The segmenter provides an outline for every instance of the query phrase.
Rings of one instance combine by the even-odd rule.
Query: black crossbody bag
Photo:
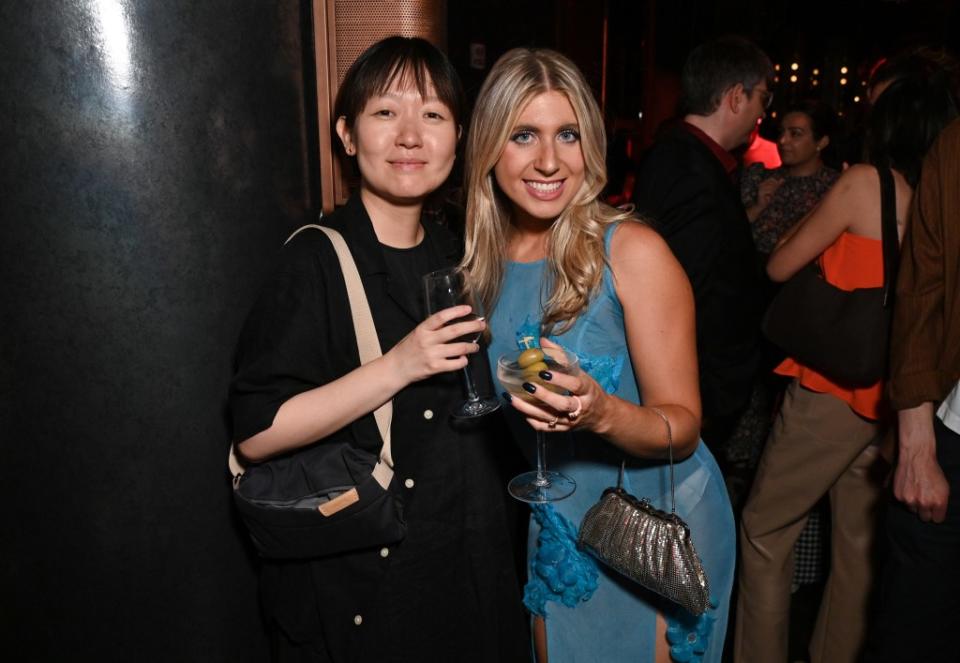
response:
[[[347,441],[322,440],[295,452],[244,468],[232,446],[228,463],[233,480],[234,501],[258,552],[264,557],[276,559],[295,559],[312,558],[392,544],[404,538],[406,529],[399,500],[390,488],[394,475],[390,435],[393,401],[388,401],[373,413],[383,444],[378,455],[361,449]],[[297,230],[287,241],[305,228],[316,228],[326,233],[336,252],[345,280],[361,365],[381,356],[381,350],[369,306],[356,265],[342,236],[335,229],[309,224]]]
[[[881,186],[881,214],[884,281],[882,287],[857,289],[845,292],[824,280],[818,258],[802,269],[784,284],[766,311],[762,325],[763,333],[789,356],[842,385],[853,387],[870,386],[886,376],[894,296],[899,259],[899,248],[896,221],[895,183],[889,168],[878,168]]]

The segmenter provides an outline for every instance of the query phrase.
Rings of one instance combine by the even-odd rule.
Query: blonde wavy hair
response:
[[[584,182],[567,207],[551,226],[547,247],[548,281],[552,288],[543,306],[542,333],[564,333],[585,309],[601,285],[606,260],[603,242],[605,229],[609,224],[633,216],[601,203],[599,197],[606,183],[606,136],[601,113],[586,82],[577,67],[566,57],[552,50],[518,48],[508,52],[497,61],[480,90],[472,118],[466,150],[465,181],[467,198],[465,255],[462,264],[470,271],[472,291],[488,313],[494,310],[501,289],[510,230],[512,204],[496,183],[493,171],[527,104],[538,95],[552,91],[562,92],[570,102],[579,123],[580,143],[585,165]]]

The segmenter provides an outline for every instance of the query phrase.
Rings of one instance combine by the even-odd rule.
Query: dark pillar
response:
[[[229,435],[224,412],[233,347],[244,316],[287,232],[312,216],[310,157],[304,87],[309,2],[204,0],[49,0],[0,4],[0,482],[0,657],[18,661],[261,661],[268,658],[257,605],[254,560],[232,513],[225,461]]]

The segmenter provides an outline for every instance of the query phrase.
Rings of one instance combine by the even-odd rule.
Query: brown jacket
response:
[[[909,223],[903,245],[891,342],[891,369],[889,392],[891,404],[897,410],[914,407],[928,401],[939,403],[960,379],[960,118],[945,128],[925,158],[920,182],[915,194]]]

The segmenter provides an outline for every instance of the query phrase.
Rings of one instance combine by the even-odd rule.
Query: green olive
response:
[[[547,364],[541,360],[523,368],[523,375],[531,377],[537,377],[541,371],[547,371],[549,368]]]
[[[539,349],[534,348],[526,350],[520,354],[517,360],[517,363],[520,368],[525,369],[539,362],[542,363],[544,358],[544,353]],[[546,365],[544,365],[544,369],[540,370],[546,370]]]

